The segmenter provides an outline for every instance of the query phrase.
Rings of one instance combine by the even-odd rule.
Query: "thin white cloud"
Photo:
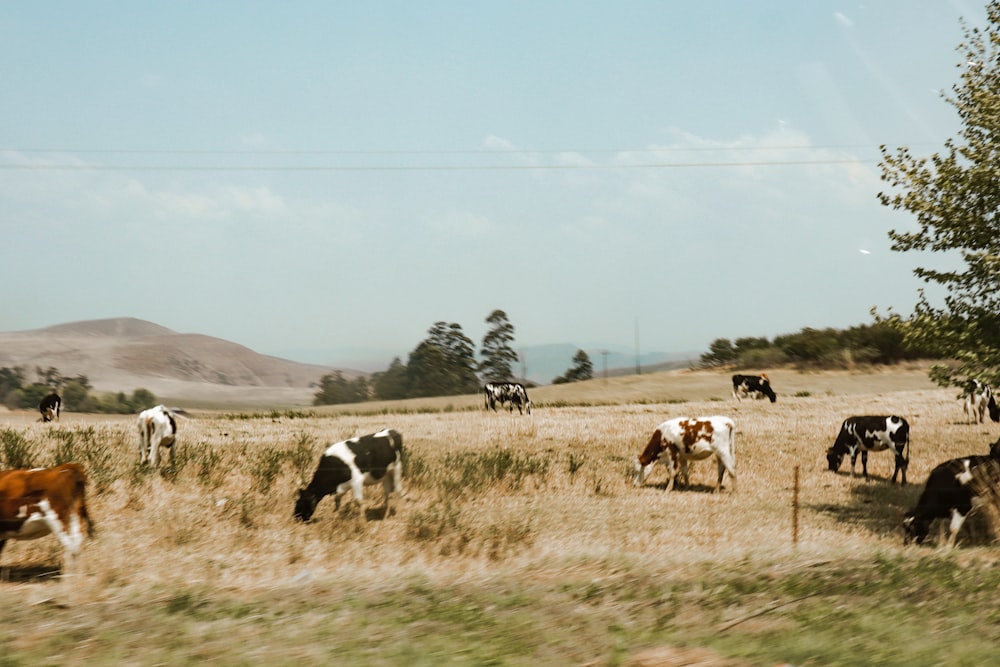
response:
[[[838,24],[844,27],[849,28],[854,27],[854,23],[848,16],[838,11],[833,13],[833,15]]]

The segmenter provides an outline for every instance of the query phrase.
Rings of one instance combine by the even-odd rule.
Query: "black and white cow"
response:
[[[395,491],[402,497],[402,436],[394,430],[386,429],[376,433],[352,438],[332,444],[322,454],[317,468],[309,485],[299,491],[293,515],[298,521],[308,521],[313,515],[320,500],[329,494],[335,494],[336,505],[339,510],[341,497],[349,491],[353,491],[353,499],[360,507],[363,500],[363,487],[381,482],[384,489],[384,516],[388,517],[390,494]]]
[[[995,422],[1000,422],[1000,410],[993,395],[990,385],[977,379],[969,379],[966,384],[962,395],[965,414],[969,423],[983,423],[985,414],[988,410],[991,420]]]
[[[531,403],[523,384],[514,382],[487,382],[484,387],[485,409],[492,409],[495,413],[497,404],[508,404],[508,409],[511,414],[514,407],[518,408],[520,414],[531,414]]]
[[[895,468],[891,480],[895,484],[898,473],[902,473],[901,484],[906,485],[906,471],[909,461],[908,445],[909,441],[909,425],[905,418],[894,416],[855,416],[847,418],[842,424],[834,445],[827,450],[827,457],[830,471],[835,471],[839,469],[845,455],[849,453],[851,457],[851,471],[853,477],[859,451],[861,455],[864,477],[868,480],[867,461],[869,451],[892,450],[895,456]]]
[[[52,392],[41,400],[39,406],[39,410],[41,414],[41,422],[59,421],[61,406],[61,398],[56,392]]]
[[[748,375],[736,374],[732,376],[733,392],[734,399],[740,400],[745,396],[758,399],[767,396],[772,403],[776,402],[776,395],[771,387],[767,374],[755,375]]]
[[[946,544],[949,548],[954,546],[959,532],[970,512],[985,501],[977,493],[973,484],[973,469],[992,461],[994,466],[1000,464],[1000,440],[991,444],[989,456],[975,455],[948,460],[935,467],[930,473],[916,506],[905,514],[903,522],[904,544],[914,541],[921,545],[926,538],[935,519],[949,519],[949,534]]]

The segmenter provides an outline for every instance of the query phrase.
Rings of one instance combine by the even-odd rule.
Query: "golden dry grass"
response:
[[[140,474],[133,418],[65,414],[60,425],[39,425],[29,413],[0,414],[0,428],[17,430],[39,446],[43,461],[62,441],[52,433],[91,430],[92,437],[109,448],[113,479],[93,471],[89,507],[99,529],[62,587],[39,581],[33,575],[60,563],[61,551],[53,538],[8,544],[0,559],[0,604],[35,602],[56,597],[78,609],[107,609],[141,600],[164,602],[175,590],[197,590],[222,596],[308,595],[336,589],[388,590],[418,578],[430,587],[511,580],[527,586],[612,577],[624,569],[663,578],[712,562],[799,563],[904,551],[898,526],[931,468],[941,460],[969,453],[986,453],[1000,430],[996,425],[966,425],[953,391],[932,388],[921,369],[907,369],[895,374],[770,372],[779,402],[730,400],[727,375],[706,372],[660,374],[643,379],[598,380],[557,393],[553,387],[531,392],[536,408],[532,417],[467,410],[429,413],[347,414],[343,408],[304,418],[277,416],[237,420],[213,413],[194,414],[180,422],[179,442],[184,451],[177,475]],[[337,515],[329,498],[321,503],[313,523],[299,524],[291,520],[295,492],[327,443],[386,427],[401,431],[409,460],[405,499],[394,502],[395,513],[383,520],[376,510],[381,501],[381,487],[365,489],[367,522],[358,529],[351,516]],[[664,493],[664,473],[658,469],[643,488],[631,485],[631,464],[655,426],[668,417],[725,414],[736,419],[738,488],[713,495],[715,461],[695,464],[690,488]],[[825,454],[846,415],[885,413],[905,415],[913,429],[909,487],[889,485],[893,459],[887,453],[871,455],[872,482],[855,477],[827,472]],[[299,471],[288,457],[271,480],[265,473],[273,458],[309,446],[308,464]],[[509,463],[508,472],[476,484],[474,465]],[[799,467],[798,541],[793,545],[793,471]],[[438,405],[476,405],[477,398],[439,399]],[[559,401],[596,404],[582,407],[544,407]]]

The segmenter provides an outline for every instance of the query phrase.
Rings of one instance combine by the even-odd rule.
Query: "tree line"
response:
[[[130,396],[123,392],[99,394],[93,392],[93,388],[87,376],[81,374],[71,377],[64,377],[56,367],[43,368],[35,367],[35,381],[28,382],[26,368],[20,366],[11,368],[0,368],[0,399],[6,407],[13,409],[36,409],[43,398],[54,391],[62,398],[63,409],[76,412],[119,414],[128,414],[140,411],[157,404],[157,399],[153,393],[143,388],[136,389]]]
[[[422,397],[459,395],[477,393],[484,382],[507,382],[515,380],[513,366],[519,359],[513,347],[516,331],[503,310],[496,309],[485,319],[488,329],[481,343],[478,362],[474,343],[457,323],[435,322],[428,331],[428,336],[415,347],[404,364],[400,357],[395,357],[385,371],[375,373],[370,377],[346,378],[341,371],[334,371],[321,377],[319,389],[314,396],[314,405],[322,405],[361,402],[369,400],[393,400]],[[585,352],[580,350],[574,358],[574,366],[554,381],[569,382],[592,378],[592,366]]]
[[[848,368],[858,365],[889,365],[908,360],[923,359],[939,359],[939,351],[907,335],[905,322],[897,316],[880,317],[874,313],[875,321],[871,324],[864,324],[844,329],[829,328],[819,329],[805,327],[797,333],[779,335],[770,340],[766,337],[720,338],[713,340],[707,352],[701,355],[700,362],[703,367],[735,366],[742,368],[757,368],[790,365],[805,368]]]

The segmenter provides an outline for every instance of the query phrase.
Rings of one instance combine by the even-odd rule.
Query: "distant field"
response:
[[[0,413],[0,436],[28,441],[41,465],[70,450],[91,470],[91,511],[100,529],[69,576],[57,582],[44,575],[59,564],[55,539],[8,544],[0,560],[0,664],[186,664],[204,659],[218,665],[485,665],[669,665],[698,653],[717,665],[987,664],[999,640],[997,553],[981,521],[953,552],[903,546],[898,526],[932,466],[945,458],[986,450],[1000,434],[999,425],[966,425],[954,391],[935,388],[920,367],[873,373],[769,373],[779,401],[731,401],[728,373],[670,372],[532,390],[533,416],[485,413],[474,396],[378,405],[344,406],[293,412],[195,413],[180,422],[179,463],[155,474],[137,468],[133,418],[66,414],[59,426],[41,425],[32,413]],[[295,490],[310,474],[325,443],[389,426],[402,432],[407,453],[407,496],[386,520],[377,512],[381,490],[368,493],[365,525],[334,511],[332,500],[321,502],[314,524],[291,521]],[[738,488],[713,495],[714,462],[695,466],[691,488],[665,493],[661,470],[642,489],[631,486],[631,463],[659,421],[684,414],[728,414],[737,421]],[[824,454],[844,416],[894,412],[908,417],[913,430],[910,486],[890,486],[891,456],[872,454],[870,482],[827,471]],[[793,542],[793,471],[799,466],[798,540]]]

